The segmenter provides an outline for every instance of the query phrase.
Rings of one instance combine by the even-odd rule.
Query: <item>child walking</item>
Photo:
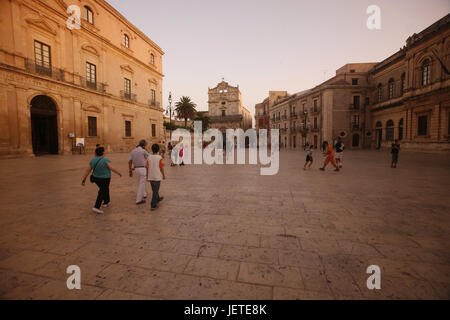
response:
[[[306,170],[306,168],[308,164],[309,163],[308,169],[309,167],[310,169],[313,162],[313,156],[312,158],[313,150],[313,146],[310,146],[308,150],[307,151],[306,161],[303,169]]]
[[[159,192],[161,180],[165,180],[164,165],[161,155],[158,154],[160,148],[158,144],[153,144],[151,149],[153,154],[148,157],[148,161],[147,178],[150,182],[152,190],[151,211],[158,209],[158,203],[164,198],[159,196]]]

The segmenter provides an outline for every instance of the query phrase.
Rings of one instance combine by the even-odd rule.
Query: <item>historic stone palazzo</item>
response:
[[[284,98],[288,96],[287,91],[269,91],[269,96],[260,103],[255,105],[255,130],[259,136],[259,129],[266,129],[268,132],[268,144],[271,140],[270,135],[270,128],[271,130],[270,121],[270,111],[274,104],[276,104],[279,100]]]
[[[145,138],[153,142],[163,142],[163,110],[160,105],[162,93],[162,59],[164,51],[105,1],[101,0],[44,0],[40,1],[22,0],[0,0],[0,19],[3,31],[0,35],[0,157],[13,157],[47,153],[70,153],[77,138],[84,138],[87,152],[91,151],[97,143],[103,144],[108,151],[127,151],[134,147],[138,139]],[[81,27],[69,29],[66,22],[71,15],[66,12],[69,5],[79,6],[81,17]]]
[[[394,139],[400,140],[403,148],[426,151],[427,150],[450,151],[450,15],[447,15],[423,31],[408,38],[404,47],[388,58],[376,65],[371,71],[371,81],[374,87],[371,106],[372,148],[389,147]]]
[[[238,86],[235,87],[231,86],[226,82],[222,81],[213,89],[208,88],[208,112],[207,116],[210,118],[209,127],[212,128],[219,128],[224,134],[227,129],[233,129],[240,128],[244,130],[244,131],[252,127],[252,118],[250,113],[242,104],[242,100],[241,93]]]
[[[337,70],[334,77],[315,87],[289,96],[276,102],[270,109],[271,128],[280,130],[280,146],[284,148],[301,149],[307,143],[319,147],[323,141],[333,142],[336,137],[341,136],[347,148],[359,148],[368,143],[364,139],[367,109],[366,107],[371,88],[368,82],[368,72],[376,63],[357,63],[346,65]]]
[[[311,89],[279,99],[270,107],[270,127],[280,129],[280,146],[287,148],[302,148],[307,142],[317,147],[324,141],[334,141],[339,135],[343,140],[347,148],[374,148],[389,147],[395,139],[401,140],[403,149],[445,151],[450,151],[450,15],[447,15],[423,31],[408,38],[404,47],[390,57],[379,63],[369,63],[347,64],[336,71],[336,76]],[[255,117],[259,125],[264,125],[264,102],[255,106]]]

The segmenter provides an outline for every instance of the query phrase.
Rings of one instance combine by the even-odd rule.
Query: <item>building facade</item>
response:
[[[274,104],[280,100],[290,95],[285,91],[269,91],[269,96],[260,103],[255,105],[255,128],[258,135],[259,135],[259,129],[266,129],[268,133],[268,143],[270,144],[271,139],[270,138],[271,120],[270,115],[270,111]]]
[[[376,63],[355,63],[346,65],[337,70],[334,77],[311,89],[300,92],[278,101],[271,109],[271,127],[280,130],[280,147],[292,149],[303,149],[306,144],[319,148],[324,141],[333,142],[339,135],[348,148],[361,148],[367,145],[364,136],[366,129],[367,107],[372,88],[369,82],[369,72]]]
[[[222,81],[213,89],[208,88],[208,111],[207,115],[209,118],[209,128],[218,128],[222,133],[226,133],[226,129],[235,129],[240,128],[245,131],[252,127],[252,117],[250,113],[242,104],[242,96],[238,86],[235,87],[231,86],[226,82]]]
[[[296,149],[307,144],[317,147],[324,141],[334,141],[338,136],[342,138],[347,148],[389,148],[395,139],[401,140],[402,149],[428,151],[426,150],[450,152],[450,15],[447,15],[423,31],[408,38],[404,47],[391,56],[379,63],[369,63],[347,64],[336,71],[336,76],[313,88],[277,101],[270,109],[270,127],[280,129],[280,147]],[[264,110],[264,103],[256,105],[255,110]]]
[[[376,65],[371,72],[371,81],[374,87],[371,106],[372,148],[390,147],[395,138],[401,141],[402,149],[444,151],[450,151],[450,15],[447,15],[423,31],[408,38],[404,47],[390,57]]]
[[[104,145],[108,152],[130,151],[138,140],[144,138],[150,141],[161,143],[164,137],[163,110],[160,105],[162,94],[162,60],[163,52],[160,47],[134,26],[104,0],[45,0],[41,1],[23,0],[1,0],[0,19],[3,31],[0,35],[0,157],[17,157],[48,153],[64,154],[72,152],[76,138],[84,138],[86,152],[93,149],[97,143]],[[78,28],[69,22],[76,21],[76,10],[69,14],[67,8],[72,5],[79,10],[81,24]]]

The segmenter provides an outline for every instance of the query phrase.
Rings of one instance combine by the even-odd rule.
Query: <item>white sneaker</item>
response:
[[[98,214],[101,214],[105,212],[101,210],[96,208],[92,208],[92,211]]]
[[[105,208],[108,208],[109,206],[109,204],[103,204],[104,209]]]

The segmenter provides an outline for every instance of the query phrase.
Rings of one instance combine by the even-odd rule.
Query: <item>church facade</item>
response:
[[[209,127],[219,129],[222,133],[226,133],[226,129],[235,129],[240,128],[245,131],[252,127],[252,117],[250,113],[242,104],[242,96],[238,86],[234,87],[230,85],[227,82],[223,81],[213,88],[208,88],[208,107]]]

